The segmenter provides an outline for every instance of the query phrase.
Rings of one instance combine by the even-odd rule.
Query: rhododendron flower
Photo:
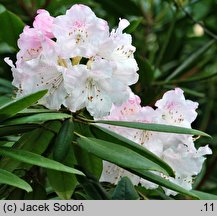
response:
[[[109,114],[112,104],[112,103],[120,105],[124,101],[128,98],[128,92],[126,86],[118,80],[112,76],[112,67],[108,61],[101,59],[93,59],[92,63],[88,63],[88,66],[84,65],[77,65],[73,66],[72,71],[68,71],[66,75],[67,79],[65,80],[66,84],[65,86],[69,96],[66,101],[66,106],[73,112],[82,108],[86,107],[92,116],[101,117]],[[79,86],[75,85],[79,82]]]
[[[193,181],[193,177],[197,175],[202,169],[202,165],[205,159],[205,155],[212,153],[211,149],[207,146],[196,149],[194,145],[193,138],[191,135],[187,135],[146,131],[135,129],[102,125],[126,137],[151,151],[167,163],[168,163],[175,173],[175,178],[166,175],[153,170],[153,173],[160,176],[189,190],[192,188]],[[147,123],[158,123],[179,126],[191,127],[191,123],[195,120],[197,114],[196,111],[198,104],[189,100],[186,100],[181,89],[175,88],[177,89],[166,92],[162,98],[156,102],[157,110],[150,107],[140,107],[138,96],[131,94],[129,100],[121,106],[113,106],[111,113],[112,114],[102,119],[140,122]],[[127,176],[131,178],[135,185],[141,184],[148,189],[154,189],[158,187],[158,185],[143,179],[136,176],[115,165],[108,162],[104,162],[104,168],[100,181],[108,181],[114,184],[118,182],[122,176]],[[176,195],[177,193],[169,189],[163,188],[167,195]]]
[[[16,65],[19,66],[22,62],[30,60],[36,58],[40,55],[43,50],[48,50],[54,45],[54,41],[50,39],[53,38],[53,34],[51,31],[53,24],[53,22],[54,18],[50,16],[48,12],[45,10],[37,10],[38,14],[35,19],[33,23],[34,28],[30,28],[29,26],[25,26],[23,33],[20,34],[20,38],[18,40],[18,46],[20,50],[17,54],[17,61]]]
[[[158,115],[162,118],[159,118],[159,123],[172,125],[191,128],[191,124],[196,118],[197,114],[195,110],[196,110],[198,106],[198,102],[193,102],[189,100],[185,100],[185,98],[183,94],[183,91],[179,88],[177,88],[174,90],[169,91],[164,94],[162,99],[158,100],[155,105],[157,108]]]
[[[117,29],[112,31],[110,35],[108,24],[105,20],[98,18],[90,8],[80,4],[76,4],[66,11],[67,14],[52,18],[46,10],[38,10],[38,14],[33,23],[33,28],[26,26],[18,41],[18,46],[20,50],[17,55],[17,61],[15,67],[10,60],[6,59],[6,61],[12,68],[14,78],[13,83],[18,89],[17,97],[32,93],[42,89],[48,89],[48,94],[38,102],[50,109],[60,109],[61,105],[65,105],[70,111],[75,112],[83,108],[87,108],[91,115],[95,117],[101,117],[109,114],[112,104],[120,105],[128,99],[129,95],[128,90],[128,86],[137,82],[138,78],[137,70],[138,70],[137,64],[133,56],[135,49],[131,44],[132,40],[130,35],[122,32],[128,24],[128,20],[121,20]],[[106,49],[108,42],[110,44]]]
[[[134,72],[138,70],[138,67],[133,55],[134,51],[135,53],[135,48],[132,44],[132,36],[126,33],[123,33],[123,31],[129,24],[129,22],[125,19],[120,20],[117,30],[113,29],[110,35],[110,37],[105,40],[102,44],[99,51],[99,55],[106,59],[111,61],[115,66],[114,75],[116,78],[129,85],[131,85],[138,81],[138,75]]]
[[[17,92],[17,96],[24,96],[36,91],[48,89],[48,93],[38,102],[51,109],[59,109],[61,105],[64,101],[67,93],[64,87],[63,79],[64,73],[67,69],[67,68],[61,66],[56,63],[56,61],[49,61],[44,57],[38,58],[40,57],[22,63],[22,67],[16,68],[10,60],[6,58],[6,62],[11,66],[14,77],[12,84],[17,87],[18,91]]]
[[[109,28],[107,22],[97,17],[94,13],[89,7],[79,4],[77,4],[67,11],[65,15],[62,15],[55,18],[53,32],[57,40],[57,42],[61,51],[61,55],[67,58],[81,56],[88,58],[92,56],[96,55],[97,51],[98,51],[100,42],[104,40],[109,34]]]

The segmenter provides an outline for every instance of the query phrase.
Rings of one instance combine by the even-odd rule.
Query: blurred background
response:
[[[71,0],[0,0],[0,96],[10,94],[10,83],[12,76],[10,69],[3,60],[7,55],[15,61],[17,49],[17,40],[25,24],[30,26],[34,19],[37,9],[44,8],[49,11],[51,15],[56,16],[62,14],[75,3],[82,3],[90,6],[99,17],[107,20],[112,28],[117,26],[119,18],[127,18],[132,24],[126,31],[132,34],[133,40],[133,44],[136,48],[135,57],[138,63],[140,78],[138,83],[133,86],[133,91],[141,97],[143,105],[149,105],[154,106],[155,101],[162,96],[165,91],[172,89],[178,86],[184,90],[186,98],[199,102],[198,117],[194,123],[193,128],[205,131],[211,135],[212,139],[203,138],[197,139],[196,146],[210,144],[214,154],[208,158],[201,173],[194,183],[194,188],[217,195],[217,99],[217,45],[217,0],[105,0],[83,0],[81,1]]]

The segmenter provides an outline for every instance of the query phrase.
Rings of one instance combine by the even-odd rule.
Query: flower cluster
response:
[[[127,20],[123,19],[119,22],[118,28],[109,32],[108,24],[105,20],[98,18],[90,8],[80,4],[76,4],[66,11],[66,14],[57,17],[53,17],[45,10],[38,10],[38,14],[33,23],[33,27],[26,26],[18,41],[18,46],[20,50],[17,55],[17,61],[15,67],[9,58],[4,59],[12,68],[14,80],[12,84],[18,88],[17,97],[23,96],[44,89],[48,89],[48,94],[38,102],[50,109],[59,109],[63,105],[73,112],[86,107],[90,114],[95,117],[101,117],[109,114],[112,104],[120,105],[129,98],[128,90],[129,86],[137,82],[138,78],[137,70],[138,70],[137,64],[134,58],[135,47],[131,45],[132,39],[130,35],[122,31],[130,24]]]
[[[198,104],[189,100],[186,100],[181,89],[177,88],[164,94],[163,98],[155,102],[156,109],[141,106],[139,97],[133,94],[129,86],[136,83],[138,79],[138,67],[134,57],[135,48],[132,44],[131,35],[124,33],[124,29],[130,24],[126,19],[120,19],[118,27],[110,32],[108,24],[105,20],[98,18],[90,8],[80,4],[76,4],[66,11],[65,15],[53,17],[45,10],[39,10],[32,27],[26,26],[18,41],[19,50],[15,66],[9,58],[4,59],[11,66],[14,78],[12,83],[17,89],[17,97],[19,97],[36,92],[40,90],[48,89],[48,93],[38,102],[48,108],[57,110],[64,106],[73,112],[86,108],[95,119],[102,119],[125,121],[131,121],[147,123],[156,123],[190,128],[197,115],[196,110]],[[113,126],[104,126],[114,131],[148,149],[170,165],[175,173],[175,179],[155,171],[154,173],[182,186],[187,189],[191,189],[194,176],[199,173],[205,160],[204,155],[211,154],[211,149],[207,146],[196,149],[191,135],[185,135],[147,131]],[[140,184],[148,188],[157,188],[158,185],[140,178],[117,166],[105,161],[101,180],[116,184],[122,176],[128,176],[135,185]],[[168,195],[177,193],[168,189],[164,189]]]
[[[194,145],[194,140],[192,135],[187,135],[167,133],[162,133],[114,126],[104,126],[122,135],[148,149],[170,165],[175,173],[175,178],[167,176],[158,172],[153,172],[156,174],[189,190],[192,188],[193,178],[202,170],[202,165],[205,159],[203,156],[212,153],[211,149],[207,146],[196,149]],[[174,90],[169,91],[164,94],[162,99],[158,100],[155,105],[156,109],[147,106],[145,107],[141,107],[140,102],[140,98],[131,92],[129,100],[120,106],[113,106],[110,115],[103,118],[107,120],[131,121],[147,123],[154,123],[177,126],[191,128],[191,124],[195,119],[197,115],[196,110],[198,104],[189,100],[186,100],[181,89],[177,88]],[[101,181],[107,181],[116,184],[122,176],[128,176],[135,185],[141,184],[148,189],[153,189],[159,186],[143,179],[111,163],[104,161],[104,169],[101,177]],[[165,188],[164,189],[167,195],[174,195],[177,193]]]

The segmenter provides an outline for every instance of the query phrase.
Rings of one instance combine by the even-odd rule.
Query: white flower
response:
[[[48,93],[38,102],[50,109],[59,109],[61,105],[64,101],[67,95],[66,91],[64,87],[63,79],[63,75],[68,68],[58,65],[57,61],[50,61],[44,57],[40,57],[36,58],[22,63],[22,67],[17,67],[17,68],[13,65],[12,61],[7,58],[5,60],[12,68],[13,75],[14,79],[12,83],[18,89],[17,93],[17,97],[19,97],[36,92],[40,90],[48,89]]]
[[[163,133],[133,129],[114,126],[104,126],[126,137],[151,151],[167,163],[175,171],[175,178],[166,175],[156,171],[151,171],[155,174],[158,175],[167,180],[179,185],[188,190],[192,188],[193,181],[194,176],[198,175],[202,168],[205,158],[204,156],[212,153],[211,149],[207,146],[196,149],[191,135],[186,135],[170,133]],[[195,120],[197,114],[195,110],[197,108],[198,104],[189,100],[185,100],[182,89],[175,88],[177,89],[169,91],[164,94],[163,98],[156,102],[157,109],[155,110],[150,107],[141,107],[139,103],[135,102],[137,97],[131,93],[130,95],[130,99],[120,107],[113,106],[111,113],[108,117],[104,117],[103,119],[141,122],[146,123],[158,123],[186,127],[191,127],[191,123]],[[139,184],[139,183],[148,189],[154,189],[158,187],[158,185],[144,179],[140,178],[138,182],[134,180],[138,178],[134,175],[129,175],[128,172],[117,166],[106,162],[104,165],[105,169],[102,174],[101,178],[104,181],[108,181],[115,184],[122,176],[127,175],[133,180],[135,185]],[[176,195],[177,192],[164,188],[163,189],[167,195]],[[109,171],[111,167],[116,171],[113,172]]]
[[[138,71],[138,67],[133,55],[134,51],[136,50],[134,46],[132,46],[132,36],[126,33],[123,33],[123,31],[129,24],[129,23],[126,19],[122,19],[121,21],[120,19],[119,25],[117,29],[112,31],[109,38],[104,41],[101,46],[98,55],[112,62],[115,66],[115,68],[113,72],[113,76],[120,80],[128,85],[130,85],[135,84],[138,80],[138,75],[136,72]]]
[[[191,100],[185,100],[185,98],[183,94],[183,92],[179,87],[174,90],[167,91],[163,96],[162,99],[158,100],[155,105],[157,108],[158,115],[160,116],[159,121],[159,123],[172,125],[177,126],[186,127],[190,128],[191,127],[191,123],[196,119],[197,114],[195,110],[197,109],[198,105],[198,103],[190,101]]]
[[[50,39],[54,37],[51,31],[53,23],[54,18],[50,16],[50,14],[45,10],[39,10],[37,11],[38,15],[35,18],[34,22],[33,23],[34,28],[30,28],[29,26],[25,26],[25,27],[18,40],[18,46],[20,50],[17,54],[17,60],[16,65],[18,66],[22,64],[22,62],[30,60],[36,58],[41,54],[43,50],[47,50],[47,51],[53,47],[55,43]]]
[[[73,66],[71,70],[67,71],[66,76],[65,85],[68,95],[65,105],[73,112],[82,108],[86,107],[92,116],[96,117],[101,117],[109,114],[113,102],[115,104],[120,104],[128,98],[127,86],[123,84],[112,76],[112,68],[111,64],[107,61],[102,59],[93,59],[85,65],[77,65]]]
[[[93,11],[88,7],[80,4],[76,4],[71,7],[66,13],[66,15],[62,15],[55,18],[54,23],[53,33],[55,36],[60,50],[61,56],[68,58],[79,56],[88,58],[92,56],[95,56],[98,49],[99,44],[103,39],[109,35],[109,30],[108,25],[106,21],[96,17]]]

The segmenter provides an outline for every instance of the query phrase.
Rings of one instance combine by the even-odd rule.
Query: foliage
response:
[[[146,179],[165,187],[180,192],[174,199],[217,199],[217,134],[216,130],[217,122],[216,86],[217,64],[215,56],[217,35],[216,23],[217,19],[215,12],[217,6],[215,0],[162,1],[156,0],[128,0],[127,4],[120,0],[65,0],[16,1],[10,0],[0,0],[0,95],[0,199],[131,199],[171,199],[162,193],[161,188],[152,191],[146,190],[140,186],[134,187],[129,179],[125,177],[115,186],[98,182],[102,169],[102,158],[112,162]],[[72,114],[63,108],[59,111],[48,110],[36,103],[46,92],[41,91],[14,101],[14,88],[11,84],[12,77],[10,69],[3,61],[4,57],[9,56],[14,60],[17,49],[16,42],[25,24],[31,24],[38,8],[45,8],[53,15],[63,14],[67,8],[78,2],[91,6],[97,15],[108,20],[112,27],[116,26],[119,17],[130,19],[131,25],[125,30],[133,35],[135,45],[137,49],[135,57],[139,65],[140,80],[133,88],[135,93],[141,97],[143,105],[151,105],[167,90],[177,86],[181,87],[190,98],[199,102],[199,117],[193,126],[196,130],[171,126],[124,122],[104,122],[102,123],[155,131],[192,134],[202,136],[197,141],[197,147],[209,142],[212,146],[213,155],[209,157],[200,174],[195,180],[194,190],[189,191],[154,174],[149,170],[159,170],[171,176],[175,175],[171,168],[161,159],[127,139],[96,124],[86,112]],[[43,196],[39,196],[38,191],[43,191]],[[214,139],[209,138],[206,133],[210,134]]]

